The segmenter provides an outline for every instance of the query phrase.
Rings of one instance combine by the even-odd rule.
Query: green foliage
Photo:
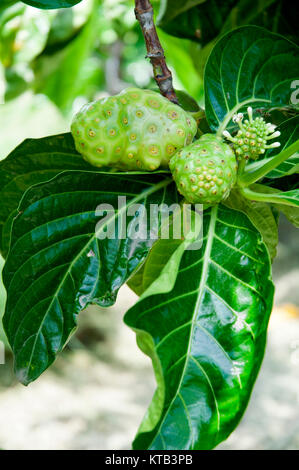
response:
[[[98,171],[82,160],[69,133],[45,138],[25,141],[0,163],[0,250],[7,257],[2,277],[7,293],[4,326],[15,360],[16,375],[25,385],[37,379],[53,362],[77,327],[77,316],[88,304],[95,303],[105,307],[113,304],[120,287],[126,282],[142,297],[126,314],[125,321],[136,332],[138,345],[152,359],[158,386],[151,405],[134,442],[135,449],[212,449],[232,432],[244,413],[263,358],[268,322],[273,300],[270,257],[274,259],[278,239],[277,218],[282,211],[295,225],[299,225],[298,140],[298,109],[291,103],[292,81],[298,78],[298,47],[291,41],[270,31],[287,28],[291,38],[293,33],[285,11],[285,1],[262,1],[257,4],[244,0],[227,2],[190,0],[185,2],[163,0],[158,21],[164,30],[180,37],[174,40],[165,33],[161,35],[170,62],[176,69],[176,86],[182,87],[198,101],[202,100],[202,70],[208,54],[212,50],[205,69],[205,120],[197,102],[179,93],[180,104],[199,120],[199,133],[217,132],[216,141],[227,128],[234,134],[238,127],[232,116],[252,106],[255,115],[279,124],[281,148],[268,150],[262,158],[246,168],[239,166],[236,184],[225,204],[204,208],[202,242],[200,249],[189,249],[193,233],[191,229],[182,238],[166,240],[161,236],[164,223],[172,233],[175,220],[183,216],[185,206],[168,171],[151,173]],[[90,0],[72,8],[54,12],[39,11],[44,33],[36,27],[31,8],[11,2],[0,8],[0,35],[6,44],[0,51],[7,100],[29,89],[46,94],[65,115],[87,101],[117,93],[128,84],[143,87],[151,86],[149,75],[144,69],[145,47],[129,1]],[[159,240],[153,239],[149,221],[150,205],[179,203],[178,209],[164,221],[159,218],[155,228]],[[33,47],[29,47],[30,37],[21,48],[16,47],[24,31],[31,34]],[[255,25],[230,30],[241,24],[268,25],[268,31]],[[119,208],[118,196],[126,196],[126,203]],[[48,7],[49,3],[39,1],[39,6]],[[277,15],[278,2],[281,6],[281,15]],[[134,237],[141,230],[145,237]],[[51,6],[63,6],[57,0]],[[196,39],[196,43],[181,38]]]
[[[264,354],[267,325],[272,306],[273,288],[270,278],[270,264],[267,251],[258,232],[244,214],[218,206],[205,212],[203,242],[202,250],[186,251],[181,262],[176,282],[170,292],[167,277],[157,279],[158,294],[146,295],[125,315],[125,322],[139,334],[146,332],[153,340],[151,350],[147,352],[155,363],[155,370],[161,375],[156,379],[160,385],[162,402],[154,400],[150,415],[155,414],[153,408],[157,408],[157,421],[143,425],[143,431],[135,438],[134,449],[168,450],[173,449],[211,449],[228,436],[239,421],[245,409]],[[248,267],[245,271],[242,267],[243,261]]]
[[[0,197],[3,202],[0,207],[0,250],[5,257],[8,253],[9,247],[11,225],[21,199],[24,192],[34,184],[49,180],[64,170],[79,169],[86,170],[90,169],[89,164],[85,163],[75,149],[74,143],[71,134],[65,134],[52,137],[48,137],[39,140],[29,139],[24,142],[4,160],[0,164]]]
[[[132,175],[73,171],[65,172],[47,183],[32,187],[23,199],[19,208],[20,214],[14,223],[10,251],[3,274],[4,284],[8,293],[4,324],[7,336],[15,355],[15,364],[17,376],[22,383],[27,384],[36,379],[53,361],[76,327],[76,315],[92,302],[107,307],[114,303],[118,290],[144,260],[153,242],[147,219],[142,219],[146,236],[139,240],[132,237],[141,218],[134,207],[138,202],[147,208],[156,201],[170,204],[177,199],[172,181],[156,174]],[[102,221],[95,210],[98,203],[111,205],[117,209],[119,194],[127,197],[127,203],[113,216],[107,208],[102,210],[107,214]],[[115,231],[116,237],[109,239],[105,231]],[[132,206],[133,210],[131,217],[123,217]],[[125,238],[119,238],[125,229]],[[25,303],[27,314],[23,315]],[[170,186],[169,191],[164,190]]]
[[[246,199],[238,191],[234,190],[231,193],[229,198],[225,201],[225,205],[231,208],[234,208],[245,213],[252,223],[261,234],[270,254],[271,260],[275,258],[277,253],[278,237],[278,227],[276,218],[271,207],[267,204]]]
[[[207,59],[213,47],[222,35],[240,26],[252,24],[266,28],[270,31],[282,34],[294,42],[298,43],[298,23],[297,18],[289,4],[288,0],[261,0],[257,1],[247,0],[224,0],[194,1],[186,2],[167,0],[161,0],[161,4],[158,19],[160,27],[169,34],[181,38],[188,38],[202,46],[201,48],[193,48],[191,54],[198,70],[203,74],[204,67]]]
[[[254,26],[247,26],[227,34],[217,43],[210,56],[205,69],[205,94],[207,119],[211,128],[220,134],[226,129],[237,130],[237,125],[231,121],[233,117],[238,112],[246,113],[247,107],[250,106],[255,110],[260,108],[267,109],[284,106],[290,104],[292,90],[291,85],[298,75],[299,61],[299,48],[292,43],[278,35],[269,33],[262,29]],[[258,49],[258,54],[253,52]]]

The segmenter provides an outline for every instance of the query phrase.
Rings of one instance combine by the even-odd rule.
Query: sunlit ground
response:
[[[38,381],[26,388],[16,383],[12,371],[11,357],[7,353],[6,364],[0,366],[0,449],[128,449],[153,393],[155,385],[150,362],[136,347],[134,334],[122,322],[123,314],[136,299],[129,289],[124,287],[115,306],[105,311],[94,307],[81,314],[79,332],[52,368],[43,375]],[[276,306],[271,317],[266,357],[248,408],[239,428],[220,448],[227,449],[299,449],[299,253],[298,232],[285,221],[281,224],[281,240],[278,257],[274,265],[274,275],[276,282]],[[26,137],[36,137],[68,130],[68,123],[43,96],[32,99],[30,95],[25,95],[15,102],[0,108],[1,158]],[[4,292],[0,290],[0,310],[4,302]]]

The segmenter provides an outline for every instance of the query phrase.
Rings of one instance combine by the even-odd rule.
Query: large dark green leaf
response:
[[[81,2],[83,0],[23,0],[23,4],[24,3],[31,6],[42,9],[50,9],[67,8],[72,7],[77,4]]]
[[[264,353],[267,326],[272,306],[273,288],[269,255],[259,233],[243,213],[219,206],[205,212],[203,245],[200,250],[186,251],[183,256],[175,283],[168,280],[167,271],[171,277],[171,268],[167,265],[159,278],[150,286],[141,299],[126,315],[125,322],[137,332],[137,337],[140,348],[152,358],[158,384],[158,388],[146,418],[134,443],[134,449],[172,450],[177,449],[211,449],[227,437],[237,425],[247,405]]]
[[[205,93],[207,118],[211,128],[221,133],[226,128],[236,129],[236,125],[232,121],[233,115],[239,112],[246,112],[247,107],[268,109],[277,106],[284,106],[290,104],[292,90],[291,83],[298,77],[299,61],[299,49],[296,45],[280,36],[269,32],[261,28],[253,26],[246,26],[238,29],[224,36],[215,46],[208,60],[205,71]]]
[[[119,289],[142,263],[154,241],[150,235],[153,228],[149,222],[150,210],[146,211],[146,218],[141,218],[134,204],[140,204],[149,209],[151,204],[172,203],[177,201],[177,192],[174,184],[162,174],[116,174],[73,171],[60,174],[51,181],[31,188],[25,195],[19,207],[20,215],[14,220],[10,252],[4,268],[3,279],[8,295],[4,320],[7,336],[14,353],[16,373],[22,383],[27,384],[36,379],[54,360],[57,354],[61,350],[76,327],[77,314],[90,303],[108,306],[113,304]],[[111,204],[118,212],[109,212],[102,221],[96,210],[100,204]],[[115,222],[115,236],[102,239],[106,231],[113,229]],[[144,239],[135,237],[137,226],[145,232]],[[126,201],[118,210],[118,196],[126,196]],[[126,214],[129,209],[133,214]]]
[[[20,145],[4,160],[0,161],[0,250],[6,257],[9,246],[9,234],[12,221],[12,217],[16,210],[23,194],[28,188],[35,184],[49,180],[59,173],[65,170],[77,169],[88,170],[92,167],[85,162],[75,148],[73,139],[70,133],[38,139],[29,139],[25,141]],[[5,234],[5,238],[2,232],[4,225],[6,225]]]

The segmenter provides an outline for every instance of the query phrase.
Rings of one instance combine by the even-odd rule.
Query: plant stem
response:
[[[247,162],[248,161],[243,158],[239,163],[238,168],[238,176],[244,175],[243,174],[244,170]]]
[[[266,187],[263,185],[253,185],[253,188],[263,190],[264,187],[266,191],[270,191],[267,193],[257,192],[253,189],[247,188],[239,188],[240,193],[247,199],[254,201],[269,203],[274,204],[286,205],[296,207],[298,207],[298,205],[292,202],[282,198],[283,192],[272,188]]]
[[[264,177],[271,171],[278,167],[282,163],[299,150],[299,140],[298,140],[292,144],[284,150],[274,157],[267,159],[267,162],[260,167],[252,171],[250,168],[246,171],[246,167],[243,175],[239,179],[239,186],[248,186],[254,183],[260,179]]]
[[[140,24],[145,41],[147,50],[147,56],[150,60],[153,67],[154,77],[160,90],[161,94],[174,103],[178,104],[178,100],[175,92],[173,86],[172,73],[168,68],[166,63],[164,51],[160,42],[154,22],[154,15],[153,8],[149,0],[135,0],[135,15]]]

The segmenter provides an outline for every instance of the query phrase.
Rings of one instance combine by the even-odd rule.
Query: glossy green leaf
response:
[[[63,172],[47,183],[35,186],[27,191],[19,207],[20,215],[14,220],[10,251],[3,271],[3,279],[8,295],[4,319],[5,331],[14,353],[16,373],[20,381],[25,384],[32,382],[54,361],[57,354],[63,347],[76,327],[77,314],[91,303],[107,306],[114,304],[119,289],[144,260],[154,241],[151,235],[153,228],[149,221],[151,204],[171,204],[177,201],[177,191],[171,179],[162,174],[113,174],[76,171]],[[104,210],[102,214],[97,213],[101,204],[110,204],[113,208]],[[144,232],[144,238],[136,236],[137,226]],[[146,217],[139,217],[143,207],[147,207]],[[123,196],[127,199],[119,206],[118,196]]]
[[[0,209],[0,251],[6,256],[8,252],[9,244],[9,237],[13,216],[24,193],[28,188],[35,184],[49,180],[59,173],[65,170],[77,169],[88,170],[92,167],[85,162],[75,148],[73,139],[70,133],[38,139],[27,139],[20,145],[4,160],[0,161],[0,198],[1,202]],[[5,236],[2,232],[5,225]]]
[[[217,42],[208,60],[205,71],[205,85],[206,115],[211,128],[221,134],[225,128],[235,130],[237,125],[232,122],[233,115],[239,112],[246,112],[248,106],[257,109],[268,109],[275,106],[289,105],[293,90],[291,86],[292,82],[298,78],[299,60],[299,49],[296,45],[280,36],[255,26],[245,26],[230,32]]]
[[[134,443],[134,449],[174,450],[191,449],[211,449],[228,436],[237,425],[247,405],[264,353],[267,326],[273,302],[273,288],[269,255],[259,233],[243,213],[219,205],[205,212],[203,245],[200,250],[186,251],[182,258],[175,286],[171,285],[163,273],[150,287],[151,295],[143,297],[125,316],[126,323],[137,332],[138,345],[152,358],[158,384],[158,388],[152,404]],[[159,290],[158,296],[153,294],[155,284]]]
[[[81,2],[83,0],[23,0],[23,4],[24,3],[31,6],[42,9],[49,9],[68,8],[72,7],[75,5]]]

